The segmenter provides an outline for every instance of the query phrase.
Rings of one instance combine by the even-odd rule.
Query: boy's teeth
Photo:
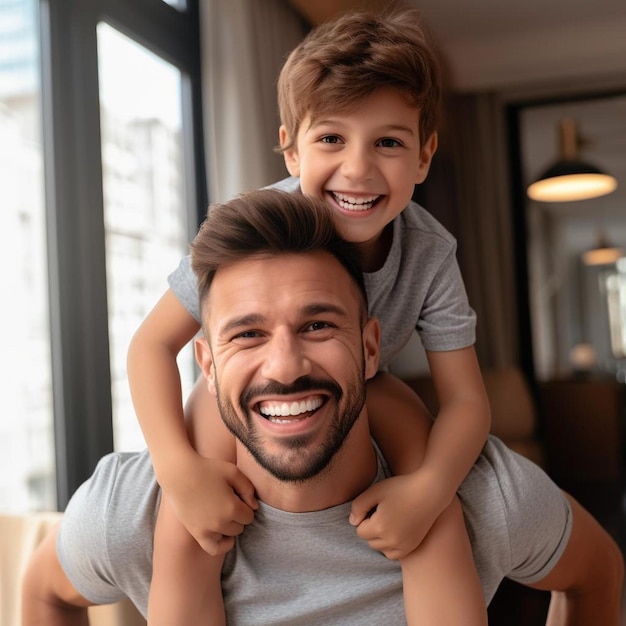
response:
[[[315,396],[300,401],[286,402],[262,402],[259,408],[259,412],[266,417],[270,418],[275,417],[285,417],[296,416],[313,411],[320,407],[323,401],[320,396]],[[279,423],[291,420],[272,420]]]
[[[341,208],[348,210],[359,211],[363,211],[371,209],[375,201],[378,199],[379,195],[371,196],[368,198],[358,198],[348,195],[334,192],[333,194],[337,203],[338,203]]]

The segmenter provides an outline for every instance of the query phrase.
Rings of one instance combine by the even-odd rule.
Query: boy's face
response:
[[[318,118],[306,117],[301,125],[293,148],[284,152],[286,165],[290,174],[300,178],[302,192],[325,199],[335,211],[338,226],[342,235],[350,241],[362,244],[367,257],[380,254],[381,236],[385,227],[406,207],[414,191],[414,185],[424,181],[437,145],[437,137],[434,133],[423,146],[419,141],[419,111],[408,103],[404,95],[396,89],[384,87],[376,91],[360,105],[349,112],[322,115]],[[288,139],[282,126],[280,134],[281,145],[286,145]]]

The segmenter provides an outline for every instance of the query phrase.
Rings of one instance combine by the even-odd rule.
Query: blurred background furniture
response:
[[[533,390],[520,368],[512,367],[482,370],[492,413],[492,433],[504,441],[509,447],[540,465],[556,483],[583,504],[619,542],[621,533],[623,478],[623,429],[625,386],[612,378],[574,378],[541,383]],[[508,580],[504,580],[489,608],[489,626],[541,626],[545,624],[550,594],[525,587]],[[405,380],[419,395],[435,416],[437,411],[437,398],[429,376],[420,376]]]
[[[0,515],[0,625],[5,626],[21,626],[21,582],[30,555],[53,527],[61,519],[62,513],[50,512],[19,515]],[[126,600],[113,605],[89,608],[90,626],[145,626],[146,622],[130,602]]]

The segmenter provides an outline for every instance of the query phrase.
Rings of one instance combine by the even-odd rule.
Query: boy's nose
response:
[[[372,177],[373,167],[373,161],[371,153],[367,148],[356,147],[345,153],[345,159],[342,168],[342,172],[346,178],[353,180],[364,180]]]
[[[301,377],[311,373],[311,364],[309,360],[303,352],[296,338],[286,333],[281,333],[274,336],[266,345],[266,351],[261,372],[264,378],[285,384],[289,384]]]

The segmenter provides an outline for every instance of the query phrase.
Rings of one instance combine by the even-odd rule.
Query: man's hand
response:
[[[412,474],[389,478],[373,485],[354,500],[351,511],[350,523],[357,526],[357,534],[374,549],[381,552],[390,559],[401,559],[417,548],[427,534],[434,522],[449,503],[441,498],[441,491],[436,483],[418,471]]]
[[[253,521],[254,512],[258,507],[252,483],[234,464],[226,461],[204,458],[196,454],[177,470],[177,482],[169,481],[169,487],[163,489],[176,515],[187,530],[196,540],[205,552],[213,556],[226,553],[234,546],[234,537],[242,533],[245,527]]]

